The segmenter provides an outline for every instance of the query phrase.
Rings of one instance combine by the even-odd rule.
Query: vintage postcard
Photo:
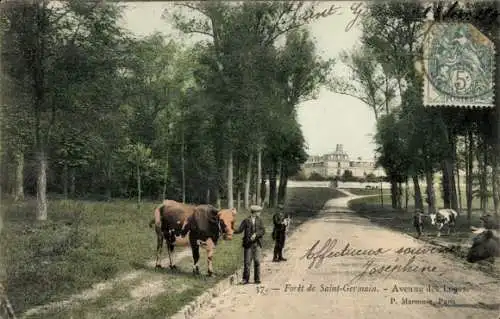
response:
[[[0,319],[26,318],[69,319],[118,318],[123,319],[328,318],[500,319],[500,214],[499,2],[493,1],[194,1],[1,0],[0,9]]]

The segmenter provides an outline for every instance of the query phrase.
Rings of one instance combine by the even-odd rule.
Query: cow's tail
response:
[[[182,226],[181,231],[180,233],[182,237],[185,237],[190,230],[191,228],[192,217],[188,217],[184,222]]]
[[[154,224],[159,225],[157,226],[161,225],[161,215],[160,208],[162,207],[159,207],[155,209],[154,213],[154,217],[148,224],[150,228],[152,228]]]

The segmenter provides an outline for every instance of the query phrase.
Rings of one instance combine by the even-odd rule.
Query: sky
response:
[[[308,147],[308,155],[321,155],[335,151],[336,144],[343,144],[346,152],[353,158],[372,159],[374,155],[372,137],[375,132],[375,118],[372,112],[366,104],[352,97],[331,92],[326,88],[321,88],[316,99],[304,102],[298,106],[298,121],[301,125]],[[318,20],[308,26],[315,39],[318,53],[324,58],[337,58],[341,50],[349,50],[358,43],[361,33],[359,20],[346,32],[346,26],[357,18],[352,7],[360,2],[338,1],[325,2],[321,3],[321,8],[328,9],[332,6],[338,7],[333,15]],[[166,10],[172,11],[173,6],[170,2],[128,2],[123,4],[124,8],[121,24],[140,38],[154,32],[160,32],[177,40],[183,39],[187,44],[200,40],[200,37],[189,37],[180,33],[172,27],[168,20],[162,19],[162,13]],[[338,62],[334,70],[334,75],[347,76],[345,68]]]

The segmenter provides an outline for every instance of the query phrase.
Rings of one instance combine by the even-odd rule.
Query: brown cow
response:
[[[154,224],[157,238],[156,268],[162,268],[160,260],[161,253],[163,246],[163,241],[165,240],[167,244],[167,249],[169,257],[170,268],[175,269],[176,267],[174,263],[174,247],[188,218],[193,215],[196,207],[193,205],[180,203],[173,200],[164,200],[162,204],[154,210],[154,219],[148,224],[151,228]]]
[[[224,240],[231,240],[234,232],[235,218],[237,213],[236,209],[224,209],[220,210],[210,205],[200,205],[196,207],[194,214],[189,217],[181,234],[184,237],[189,231],[189,242],[192,250],[193,262],[193,274],[200,274],[198,263],[200,256],[199,249],[201,245],[207,252],[208,276],[213,275],[213,265],[212,263],[214,250],[219,238],[222,234]]]
[[[225,240],[231,240],[234,232],[236,209],[223,209],[219,211],[214,207],[210,205],[201,205],[197,206],[184,204],[171,200],[164,200],[161,206],[155,209],[154,218],[149,224],[151,228],[154,223],[157,237],[157,245],[156,268],[162,268],[160,261],[161,251],[163,247],[163,241],[167,241],[167,249],[169,255],[170,269],[176,269],[173,261],[175,243],[188,244],[181,241],[190,232],[189,243],[191,247],[194,261],[193,271],[196,275],[200,272],[197,264],[199,260],[199,247],[203,246],[207,252],[209,275],[213,275],[212,259],[215,246],[221,234]]]

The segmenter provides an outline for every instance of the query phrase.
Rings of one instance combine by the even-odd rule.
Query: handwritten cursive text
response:
[[[303,259],[312,260],[308,267],[310,270],[313,266],[318,269],[323,263],[324,259],[329,258],[341,257],[346,256],[376,256],[381,255],[391,250],[389,249],[380,248],[374,249],[359,249],[351,248],[348,242],[343,249],[335,251],[333,250],[337,244],[339,240],[335,239],[328,238],[321,249],[317,250],[317,248],[320,244],[320,240],[317,240],[313,245],[313,246],[306,251],[305,255],[300,258]]]
[[[400,264],[392,263],[394,264],[378,265],[374,264],[375,260],[372,259],[367,261],[363,268],[362,272],[357,275],[351,279],[350,283],[354,282],[366,276],[377,276],[385,273],[385,278],[389,277],[392,273],[397,272],[407,272],[405,273],[414,272],[438,272],[437,267],[433,266],[422,266],[414,265],[413,263],[416,257],[412,256],[404,265]]]

